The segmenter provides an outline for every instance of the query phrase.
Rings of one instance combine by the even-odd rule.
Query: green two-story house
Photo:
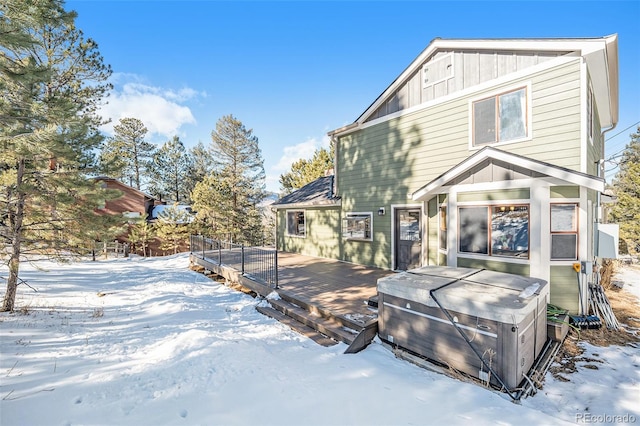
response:
[[[579,287],[586,301],[586,283],[592,271],[575,272],[574,263],[595,261],[598,256],[598,223],[600,219],[600,199],[603,189],[604,133],[614,128],[618,119],[618,80],[617,35],[601,38],[541,39],[435,39],[375,100],[353,123],[330,132],[336,151],[335,172],[277,201],[277,245],[280,250],[336,259],[393,270],[404,270],[425,265],[476,267],[542,278],[551,283],[551,302],[575,312],[581,311]]]

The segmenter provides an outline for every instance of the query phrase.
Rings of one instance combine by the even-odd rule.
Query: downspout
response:
[[[598,254],[596,250],[599,245],[599,234],[597,231],[597,224],[601,222],[604,217],[604,213],[601,200],[602,192],[598,191],[596,201],[596,211],[594,227],[594,235],[593,239],[594,243],[594,264],[597,264]],[[598,176],[605,180],[605,191],[606,189],[605,164],[605,150],[606,146],[605,138],[605,134],[616,127],[617,123],[613,123],[613,125],[607,129],[601,132],[602,142],[602,147],[601,158],[598,163]]]
[[[613,123],[611,127],[601,132],[602,140],[602,145],[601,160],[598,168],[598,172],[599,176],[597,177],[602,177],[605,181],[605,190],[606,188],[606,184],[605,169],[604,171],[605,165],[605,144],[606,146],[605,135],[606,133],[615,129],[617,124],[618,123]],[[598,211],[600,211],[601,203],[601,197],[602,193],[598,192],[597,197],[597,205]]]
[[[332,196],[335,197],[339,194],[337,194],[338,184],[337,185],[338,177],[338,161],[337,163],[338,155],[338,141],[332,133],[330,136],[330,143],[333,143],[334,148],[333,169],[333,173],[332,192],[333,192]]]

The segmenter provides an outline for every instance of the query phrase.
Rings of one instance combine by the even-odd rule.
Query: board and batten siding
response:
[[[368,119],[368,121],[431,101],[497,78],[532,67],[567,53],[568,52],[531,52],[519,51],[507,52],[467,50],[469,51],[439,51],[434,54],[407,79]],[[432,82],[423,83],[426,68]]]
[[[278,249],[310,256],[314,256],[326,258],[337,259],[341,259],[341,247],[339,243],[340,239],[340,229],[341,224],[339,207],[327,207],[323,208],[295,208],[278,210],[277,243]],[[287,226],[286,219],[287,211],[300,210],[304,210],[305,214],[305,237],[300,237],[287,235]]]

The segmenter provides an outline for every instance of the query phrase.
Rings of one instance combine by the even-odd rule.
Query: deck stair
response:
[[[331,346],[343,341],[349,346],[344,353],[355,353],[367,346],[375,336],[377,332],[377,319],[371,320],[366,323],[355,321],[333,313],[308,302],[302,300],[284,291],[279,291],[280,298],[271,298],[267,299],[269,306],[262,305],[257,307],[258,311],[279,321],[324,346]]]

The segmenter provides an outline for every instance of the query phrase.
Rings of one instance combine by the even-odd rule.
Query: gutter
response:
[[[353,122],[353,123],[331,131],[326,134],[331,138],[338,135],[342,135],[350,131],[354,130],[359,126],[359,122]]]

